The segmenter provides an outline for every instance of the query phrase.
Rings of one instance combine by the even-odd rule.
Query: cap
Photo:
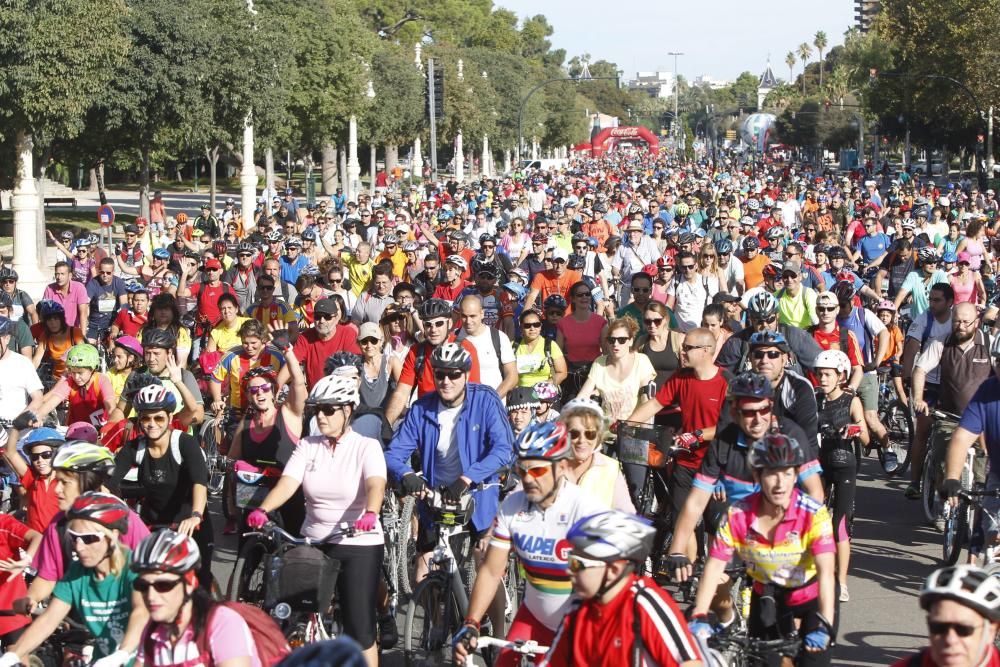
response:
[[[532,236],[532,241],[535,243],[542,243],[547,242],[548,238],[546,234],[538,232]]]
[[[217,259],[213,258],[209,258],[204,261],[202,267],[204,269],[221,269],[222,267],[221,262]]]
[[[569,254],[565,249],[561,248],[556,248],[552,253],[552,261],[559,261],[568,262]]]
[[[644,226],[643,222],[637,220],[633,220],[627,225],[626,231],[644,231]]]
[[[725,303],[735,303],[740,301],[740,298],[734,295],[727,292],[723,292],[719,291],[712,298],[712,303],[716,304]]]
[[[338,303],[333,299],[327,297],[316,302],[313,309],[314,314],[320,313],[330,315],[336,315],[338,312]]]
[[[783,274],[790,273],[796,276],[800,276],[801,274],[800,267],[797,262],[789,261],[783,264],[781,272],[782,276]]]
[[[824,291],[817,295],[816,300],[816,306],[833,307],[839,307],[839,303],[836,295],[828,291]]]
[[[957,253],[957,263],[971,263],[971,254],[965,251]]]
[[[358,340],[364,340],[368,338],[376,338],[380,340],[383,338],[381,328],[375,322],[366,322],[359,327]]]

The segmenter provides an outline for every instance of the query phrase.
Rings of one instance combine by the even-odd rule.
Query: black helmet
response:
[[[142,343],[145,350],[152,348],[159,348],[169,350],[175,348],[177,343],[176,338],[170,331],[156,328],[151,328],[144,331],[142,335]]]
[[[830,291],[837,297],[838,301],[851,301],[855,295],[856,292],[851,281],[845,280],[841,280],[834,284]]]
[[[437,298],[430,298],[421,305],[419,314],[422,320],[426,322],[432,319],[445,317],[450,319],[452,315],[453,309],[451,304],[445,300]]]
[[[761,374],[753,372],[744,372],[733,379],[730,383],[728,390],[728,398],[773,399],[773,389],[770,380],[765,376]]]
[[[127,399],[131,399],[139,389],[148,386],[162,383],[160,379],[146,371],[133,371],[126,380],[121,395]]]
[[[797,467],[805,463],[806,456],[798,442],[794,439],[779,433],[766,435],[752,445],[747,455],[747,461],[753,469],[769,469]]]

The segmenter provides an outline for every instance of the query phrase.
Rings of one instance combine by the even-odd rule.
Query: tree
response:
[[[805,67],[811,55],[812,51],[810,45],[804,41],[798,48],[797,52],[799,57],[803,64],[802,85],[802,92],[804,96],[806,94],[805,79]]]
[[[426,81],[413,64],[411,59],[399,46],[385,42],[371,60],[371,71],[375,100],[361,120],[361,132],[373,144],[399,145],[412,141],[422,130],[424,118],[423,110]]]
[[[823,31],[817,31],[813,43],[817,51],[819,58],[819,64],[820,68],[819,73],[819,86],[821,90],[823,86],[823,54],[828,43],[827,34]]]
[[[795,52],[789,51],[786,55],[785,59],[785,63],[789,69],[789,83],[793,82],[793,70],[796,60]]]

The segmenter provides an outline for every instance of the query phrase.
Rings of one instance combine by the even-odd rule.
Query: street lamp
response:
[[[673,56],[674,60],[674,96],[675,100],[674,107],[674,115],[675,121],[679,113],[679,91],[678,68],[678,57],[686,54],[679,52],[668,52],[668,56]],[[674,136],[676,142],[677,137],[676,122],[674,124],[675,127]]]

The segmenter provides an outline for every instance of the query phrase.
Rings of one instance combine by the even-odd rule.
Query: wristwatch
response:
[[[203,519],[203,516],[201,512],[197,511],[192,511],[190,516],[198,518],[199,520]]]

